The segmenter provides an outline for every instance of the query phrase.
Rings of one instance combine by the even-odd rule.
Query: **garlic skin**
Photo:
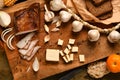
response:
[[[65,8],[64,2],[61,0],[51,0],[50,3],[50,9],[54,11],[58,11],[62,9],[63,8]]]
[[[60,14],[60,18],[62,22],[67,22],[71,19],[72,15],[72,14],[66,11],[62,10],[61,12],[60,10],[59,16]]]
[[[34,71],[37,72],[39,69],[39,62],[37,58],[36,56],[32,66]]]
[[[0,11],[0,25],[3,27],[7,27],[11,22],[11,18],[9,14],[3,11]]]
[[[83,26],[83,24],[79,21],[76,20],[72,22],[72,31],[75,32],[80,32],[82,30]]]
[[[120,39],[120,33],[119,32],[114,30],[114,31],[111,32],[108,36],[109,37],[107,37],[109,42],[114,43],[118,42]]]
[[[100,35],[99,31],[97,30],[89,30],[88,33],[88,39],[92,42],[97,41],[99,39]]]
[[[44,5],[45,11],[45,21],[47,22],[51,22],[55,16],[55,14],[51,11],[49,11],[46,5]]]

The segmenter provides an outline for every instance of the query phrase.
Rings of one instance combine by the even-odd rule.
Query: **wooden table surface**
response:
[[[49,43],[45,44],[44,43],[43,39],[46,34],[43,27],[44,23],[44,10],[43,6],[44,0],[28,0],[30,1],[23,2],[11,7],[4,10],[10,14],[11,14],[12,19],[14,17],[13,14],[14,12],[25,8],[29,6],[33,3],[35,2],[39,2],[41,4],[40,23],[40,29],[37,34],[37,38],[39,39],[39,44],[41,47],[41,48],[35,56],[37,56],[40,64],[40,69],[36,74],[31,68],[29,72],[26,72],[29,66],[31,67],[31,66],[33,62],[34,58],[29,62],[22,59],[19,55],[17,48],[13,51],[10,51],[7,47],[5,43],[4,46],[8,60],[10,67],[12,71],[13,77],[14,75],[14,80],[39,80],[62,72],[67,71],[71,69],[76,68],[89,63],[97,60],[102,59],[108,56],[109,54],[119,52],[120,48],[120,43],[116,44],[112,44],[108,42],[107,37],[107,35],[103,34],[102,33],[100,39],[96,42],[95,43],[91,42],[88,41],[88,39],[87,35],[88,29],[84,28],[80,33],[74,33],[70,30],[72,29],[71,24],[73,20],[72,20],[67,23],[63,23],[60,28],[60,31],[58,32],[52,33],[54,32],[50,32],[51,39]],[[58,63],[46,62],[45,57],[45,50],[48,48],[54,48],[61,49],[65,49],[66,45],[68,44],[68,40],[69,38],[73,38],[76,39],[75,46],[76,44],[79,48],[79,51],[76,55],[75,53],[74,61],[70,63],[66,64],[62,59],[61,57],[60,60]],[[85,61],[84,63],[80,63],[78,57],[79,54],[84,54],[85,56]],[[57,46],[57,40],[60,38],[64,40],[64,45],[61,47]],[[19,38],[15,37],[17,38],[13,40],[14,47]],[[49,24],[50,31],[55,25],[53,24]],[[12,27],[14,25],[13,21],[10,26]]]

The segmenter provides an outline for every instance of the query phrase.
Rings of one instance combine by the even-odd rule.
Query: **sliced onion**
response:
[[[16,35],[12,34],[7,38],[6,42],[7,46],[10,50],[14,50],[15,49],[12,44],[12,41],[15,36]]]
[[[13,28],[9,28],[5,29],[4,32],[3,30],[1,34],[1,38],[6,44],[5,36],[6,34],[13,30]]]

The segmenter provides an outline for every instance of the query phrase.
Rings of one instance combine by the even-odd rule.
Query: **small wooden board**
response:
[[[10,51],[4,43],[4,45],[6,53],[10,66],[10,67],[12,71],[13,77],[14,75],[14,80],[39,80],[49,76],[53,75],[69,70],[86,64],[103,58],[107,57],[109,54],[119,52],[120,48],[120,43],[114,44],[109,43],[107,40],[107,35],[101,34],[101,35],[100,39],[96,42],[89,42],[87,36],[88,29],[86,29],[84,28],[81,32],[77,33],[73,33],[72,30],[71,24],[73,20],[72,20],[67,23],[63,23],[60,28],[60,31],[58,32],[50,32],[51,39],[50,42],[49,42],[45,44],[43,40],[45,35],[47,35],[43,27],[44,23],[44,10],[43,3],[44,5],[44,0],[28,0],[30,1],[23,2],[18,4],[14,6],[4,10],[5,11],[11,14],[12,18],[14,17],[13,14],[16,11],[23,9],[27,7],[33,3],[38,2],[41,4],[40,23],[40,29],[38,33],[37,34],[39,40],[39,44],[41,47],[41,48],[35,56],[37,56],[38,59],[40,64],[40,69],[39,71],[35,73],[32,69],[31,65],[32,65],[34,58],[30,61],[23,60],[20,56],[16,48],[14,51]],[[67,46],[69,37],[70,38],[72,38],[76,39],[75,46],[76,44],[79,48],[79,52],[75,54],[74,61],[70,63],[66,64],[60,56],[60,60],[58,63],[48,62],[45,61],[45,50],[48,48],[52,48],[63,49]],[[79,54],[84,54],[85,56],[85,61],[84,63],[80,63],[78,57]],[[64,40],[64,44],[62,47],[58,46],[57,45],[57,41],[59,38]],[[50,31],[55,26],[53,23],[53,25],[49,24]],[[13,43],[15,47],[15,44],[18,40],[19,39],[15,39],[13,42]],[[27,72],[28,67],[31,67],[29,71]],[[11,27],[14,25],[12,21]]]

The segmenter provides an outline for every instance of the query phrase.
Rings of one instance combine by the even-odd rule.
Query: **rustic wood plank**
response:
[[[110,44],[107,40],[107,36],[103,34],[101,34],[100,40],[95,43],[89,42],[87,36],[88,29],[86,29],[84,28],[81,32],[77,33],[73,33],[71,29],[73,29],[72,28],[71,24],[73,20],[72,20],[67,23],[63,23],[60,28],[60,31],[58,32],[50,32],[51,40],[47,43],[45,45],[43,40],[46,33],[43,27],[44,23],[44,12],[43,8],[44,0],[29,0],[25,2],[23,2],[21,3],[11,7],[4,10],[5,11],[9,13],[10,13],[12,18],[14,17],[13,14],[14,12],[25,8],[29,6],[33,3],[38,2],[41,4],[40,24],[40,29],[38,33],[37,37],[39,40],[39,44],[41,47],[41,48],[37,54],[34,56],[37,56],[40,63],[40,69],[36,74],[31,68],[29,72],[26,72],[29,66],[31,67],[32,64],[34,59],[33,59],[29,62],[24,60],[20,57],[18,52],[16,48],[14,51],[10,51],[4,43],[4,45],[7,57],[12,71],[13,77],[14,75],[14,80],[39,80],[46,77],[53,75],[69,70],[86,64],[103,58],[107,57],[109,54],[118,52],[120,49],[120,43],[116,44]],[[78,54],[75,54],[75,59],[73,62],[66,64],[60,56],[60,60],[58,63],[46,62],[45,59],[45,50],[48,48],[53,48],[62,49],[64,50],[68,43],[68,39],[70,38],[74,38],[76,39],[75,46],[76,44],[79,48],[79,50]],[[80,63],[78,57],[79,54],[84,54],[86,59],[84,63]],[[57,41],[59,38],[64,40],[64,44],[62,47],[58,46],[57,45]],[[49,24],[50,31],[55,25],[53,24]],[[14,46],[18,40],[16,37],[13,42]],[[11,28],[13,25],[13,21],[10,26]]]

